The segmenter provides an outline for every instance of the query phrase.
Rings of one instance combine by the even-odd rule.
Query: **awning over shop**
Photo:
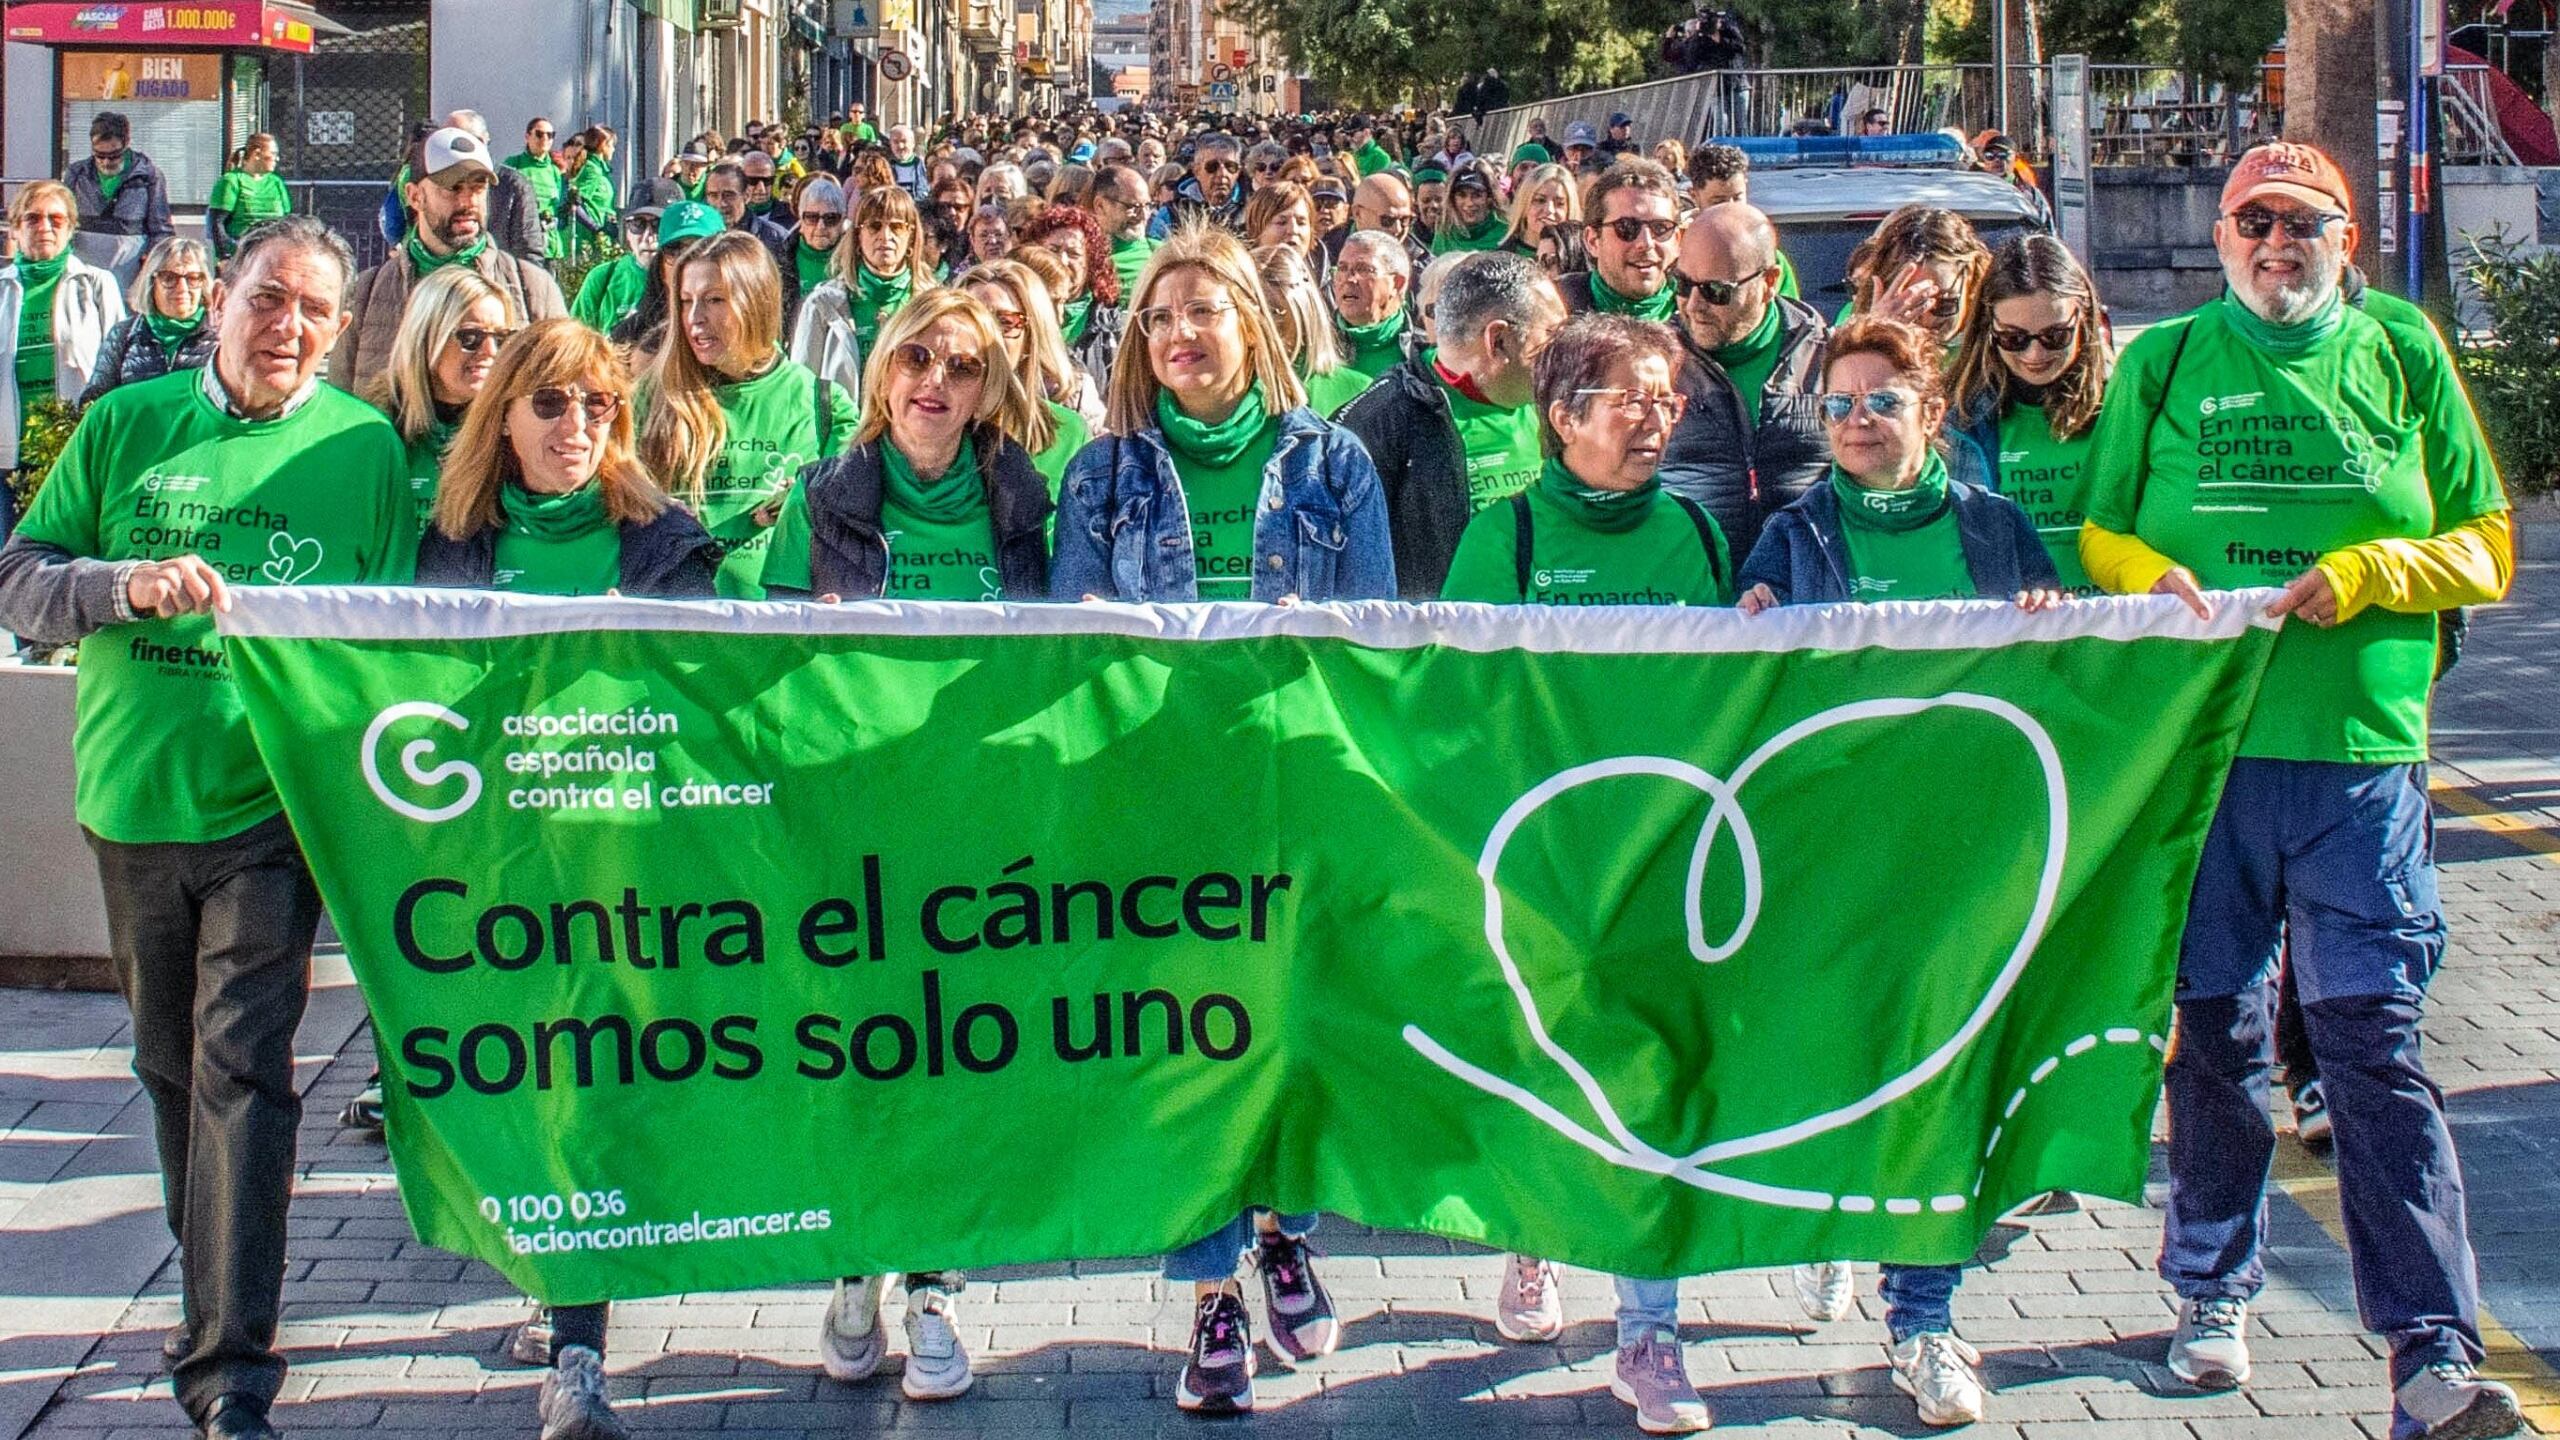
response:
[[[696,30],[698,23],[698,0],[639,0],[639,9],[644,13],[664,20],[680,31],[690,33]]]
[[[309,54],[317,34],[349,34],[345,27],[319,16],[306,5],[283,3],[205,3],[81,3],[77,0],[31,0],[6,6],[6,36],[9,41],[55,46],[110,46],[130,48],[256,48]]]

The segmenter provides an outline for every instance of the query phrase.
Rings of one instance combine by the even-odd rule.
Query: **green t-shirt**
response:
[[[1511,503],[1500,503],[1478,513],[1462,533],[1442,594],[1450,600],[1561,605],[1724,605],[1732,602],[1729,556],[1722,536],[1710,517],[1703,540],[1697,518],[1653,480],[1635,491],[1601,491],[1586,487],[1558,462],[1548,461],[1524,493],[1531,525],[1530,587],[1524,596],[1519,582],[1517,513]]]
[[[1082,415],[1073,408],[1051,401],[1043,400],[1056,428],[1051,443],[1032,457],[1035,469],[1046,479],[1052,500],[1057,499],[1065,470],[1075,456],[1091,439],[1090,427]]]
[[[1770,303],[1759,325],[1741,340],[1708,353],[1733,382],[1742,399],[1746,424],[1756,424],[1765,390],[1784,349],[1783,314],[1778,304]]]
[[[54,398],[56,361],[53,321],[56,294],[69,260],[68,252],[42,263],[21,255],[15,262],[22,289],[17,335],[15,366],[22,416],[43,399]]]
[[[1270,414],[1258,387],[1249,392],[1225,422],[1207,426],[1181,413],[1169,392],[1159,392],[1157,417],[1183,493],[1195,556],[1198,597],[1201,601],[1252,599],[1255,522],[1266,469],[1278,438],[1279,416]]]
[[[231,417],[204,395],[205,372],[189,370],[118,388],[88,409],[20,527],[20,534],[78,555],[112,562],[199,555],[234,585],[403,583],[413,575],[418,536],[405,492],[400,437],[371,406],[323,384],[292,414],[258,423]],[[279,802],[249,732],[210,614],[109,625],[80,644],[75,739],[79,823],[104,838],[122,843],[205,842],[233,836],[277,813]]]
[[[1356,369],[1345,367],[1302,377],[1308,396],[1308,404],[1321,417],[1330,419],[1342,408],[1367,389],[1372,382],[1372,377]]]
[[[813,248],[803,239],[795,238],[793,245],[794,267],[801,294],[805,296],[827,280],[833,252]]]
[[[1942,459],[1933,450],[1916,485],[1902,492],[1863,488],[1835,466],[1828,477],[1839,507],[1849,563],[1851,598],[1860,603],[1971,598],[1975,593],[1949,493],[1949,478]]]
[[[535,595],[586,596],[603,595],[620,584],[621,536],[607,509],[601,484],[590,483],[563,495],[537,495],[512,482],[500,487],[501,526],[495,541],[492,587],[498,590]]]
[[[1636,298],[1622,295],[1607,284],[1596,268],[1588,273],[1590,292],[1597,312],[1629,315],[1642,319],[1670,324],[1674,314],[1676,299],[1674,287],[1667,281],[1650,297]]]
[[[1373,381],[1405,359],[1403,344],[1407,321],[1405,314],[1400,311],[1373,325],[1365,326],[1336,325],[1348,355],[1345,368],[1359,372]]]
[[[207,209],[229,211],[228,230],[235,239],[257,224],[290,213],[290,199],[283,177],[272,171],[258,176],[239,170],[227,170],[219,177],[208,200]],[[226,256],[237,243],[225,250]]]
[[[1352,155],[1358,172],[1363,179],[1394,167],[1395,162],[1393,156],[1373,138]]]
[[[881,524],[890,549],[884,599],[990,601],[1003,599],[990,511],[974,445],[964,441],[953,464],[941,477],[923,481],[897,446],[884,440],[880,447],[885,475]]]
[[[406,493],[411,500],[418,532],[422,537],[431,526],[443,459],[458,431],[458,422],[448,422],[438,419],[417,437],[405,443],[403,467]]]
[[[2285,584],[2332,551],[2369,540],[2434,536],[2506,507],[2494,462],[2440,340],[2425,325],[2345,307],[2295,330],[2335,327],[2299,348],[2254,320],[2227,296],[2183,317],[2149,328],[2123,354],[2092,437],[2082,491],[2089,523],[2138,538],[2214,587]],[[2239,748],[2242,756],[2380,764],[2425,760],[2427,702],[2437,653],[2434,615],[2393,613],[2376,606],[2335,627],[2285,624]]]
[[[1528,487],[1539,476],[1544,460],[1534,404],[1506,408],[1471,398],[1439,377],[1435,368],[1434,378],[1446,396],[1465,458],[1471,513],[1476,513]]]
[[[1136,293],[1136,285],[1141,273],[1157,247],[1157,243],[1141,235],[1128,239],[1111,241],[1111,261],[1119,277],[1123,302]]]
[[[601,333],[609,333],[614,325],[638,310],[647,285],[647,273],[629,254],[623,254],[590,268],[571,306],[571,315]]]
[[[567,227],[562,223],[563,197],[567,189],[563,174],[553,157],[521,152],[504,160],[505,164],[525,177],[547,228],[546,254],[553,260],[565,258],[568,247]]]
[[[865,121],[856,123],[849,123],[842,127],[841,133],[848,144],[877,144],[880,138],[879,133],[873,125]]]
[[[607,226],[602,228],[580,221],[578,228],[586,238],[602,237],[610,226],[610,219],[619,211],[610,168],[606,162],[591,157],[570,180],[572,191],[591,216],[607,218]],[[564,210],[574,213],[574,208],[564,201]]]
[[[727,548],[716,577],[718,594],[728,598],[762,599],[766,555],[774,530],[755,526],[752,513],[773,498],[774,491],[811,462],[843,452],[859,422],[858,411],[844,389],[830,380],[831,410],[828,434],[818,434],[815,401],[816,377],[804,366],[785,357],[760,377],[717,387],[714,393],[728,423],[725,441],[706,473],[701,518],[713,537]]]
[[[2013,404],[1998,424],[1995,489],[2026,509],[2067,591],[2081,596],[2096,593],[2079,559],[2077,541],[2083,518],[2079,505],[2081,473],[2091,444],[2092,430],[2068,440],[2054,438],[2045,409],[2039,404]]]

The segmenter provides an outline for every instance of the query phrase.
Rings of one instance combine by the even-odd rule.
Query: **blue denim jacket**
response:
[[[1354,435],[1301,406],[1282,415],[1274,450],[1266,466],[1253,537],[1252,599],[1266,604],[1292,595],[1309,602],[1396,597],[1394,568],[1382,486],[1369,454]],[[1198,599],[1196,564],[1187,503],[1161,429],[1152,426],[1131,436],[1100,435],[1077,454],[1063,477],[1051,573],[1051,594],[1069,603],[1088,595],[1127,602],[1186,602]]]
[[[1838,501],[1827,478],[1771,518],[1735,579],[1738,593],[1758,584],[1768,584],[1779,604],[1844,603],[1855,599]],[[1961,548],[1976,596],[2001,599],[2027,589],[2060,589],[2058,574],[2029,517],[2017,503],[1965,480],[1952,480],[1949,489]]]

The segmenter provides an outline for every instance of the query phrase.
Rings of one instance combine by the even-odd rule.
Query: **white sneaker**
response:
[[[606,1398],[600,1355],[588,1346],[573,1345],[565,1348],[545,1377],[537,1401],[541,1440],[628,1440],[627,1432]]]
[[[1506,1257],[1502,1285],[1495,1313],[1495,1326],[1500,1337],[1512,1342],[1542,1342],[1556,1340],[1564,1325],[1554,1266],[1548,1261],[1516,1254]]]
[[[853,1277],[837,1280],[821,1325],[819,1351],[822,1368],[831,1379],[850,1385],[875,1374],[886,1353],[885,1336],[878,1322],[880,1277]]]
[[[1806,1317],[1821,1322],[1837,1321],[1847,1316],[1853,1307],[1855,1270],[1852,1262],[1843,1260],[1795,1265],[1792,1271],[1795,1294]]]
[[[2494,1440],[2514,1434],[2524,1424],[2517,1395],[2510,1386],[2481,1377],[2472,1365],[2459,1361],[2444,1361],[2427,1367],[2395,1390],[2395,1409],[2421,1427],[2421,1440]]]
[[[2177,1378],[2203,1391],[2227,1391],[2245,1385],[2252,1371],[2245,1331],[2247,1315],[2245,1302],[2235,1298],[2216,1297],[2182,1302],[2179,1322],[2167,1352],[2167,1366]]]
[[[969,1390],[974,1380],[970,1360],[952,1324],[956,1317],[956,1296],[939,1285],[928,1285],[908,1290],[905,1323],[908,1355],[900,1387],[907,1399],[925,1401],[955,1398]]]
[[[1978,1422],[1983,1415],[1984,1393],[1978,1370],[1979,1353],[1948,1331],[1921,1331],[1892,1347],[1890,1355],[1896,1386],[1914,1398],[1921,1422],[1933,1426],[1955,1426]]]

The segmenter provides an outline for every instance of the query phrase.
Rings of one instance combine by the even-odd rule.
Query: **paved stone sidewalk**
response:
[[[1488,1323],[1500,1258],[1427,1239],[1331,1226],[1322,1269],[1349,1321],[1342,1353],[1302,1371],[1266,1367],[1255,1419],[1207,1423],[1178,1415],[1170,1398],[1189,1307],[1138,1261],[973,1274],[961,1317],[982,1378],[969,1398],[930,1407],[899,1400],[893,1374],[853,1388],[817,1376],[814,1339],[823,1290],[785,1289],[626,1303],[614,1309],[612,1388],[635,1432],[756,1439],[916,1430],[956,1435],[1548,1436],[1634,1434],[1625,1409],[1606,1395],[1607,1282],[1577,1272],[1565,1288],[1571,1327],[1558,1345],[1506,1346]],[[2429,1061],[2447,1092],[2468,1171],[2497,1368],[2525,1387],[2541,1432],[2560,1435],[2560,1070],[2560,854],[2547,805],[2560,790],[2560,726],[2550,682],[2560,565],[2529,572],[2531,603],[2484,615],[2443,709],[2463,752],[2441,772],[2445,893],[2456,940],[2431,1006]],[[2252,1325],[2258,1376],[2246,1394],[2193,1395],[2159,1364],[2173,1310],[2153,1273],[2157,1209],[2095,1202],[1998,1227],[1957,1300],[1958,1330],[1982,1350],[1994,1394],[1979,1435],[2005,1440],[2383,1440],[2388,1400],[2380,1347],[2357,1323],[2328,1171],[2287,1142],[2267,1289]],[[185,1434],[156,1353],[177,1306],[142,1103],[126,1069],[122,1007],[110,996],[0,991],[0,1440],[111,1440]],[[333,1125],[373,1058],[342,964],[325,964],[303,1043],[309,1085],[284,1339],[293,1363],[279,1420],[298,1438],[417,1431],[531,1436],[537,1375],[505,1358],[506,1336],[529,1308],[489,1271],[411,1241],[381,1148]],[[1682,1287],[1691,1368],[1725,1428],[1768,1427],[1790,1436],[1924,1433],[1890,1382],[1871,1274],[1856,1318],[1820,1327],[1801,1320],[1781,1273],[1753,1272],[1698,1278]]]

